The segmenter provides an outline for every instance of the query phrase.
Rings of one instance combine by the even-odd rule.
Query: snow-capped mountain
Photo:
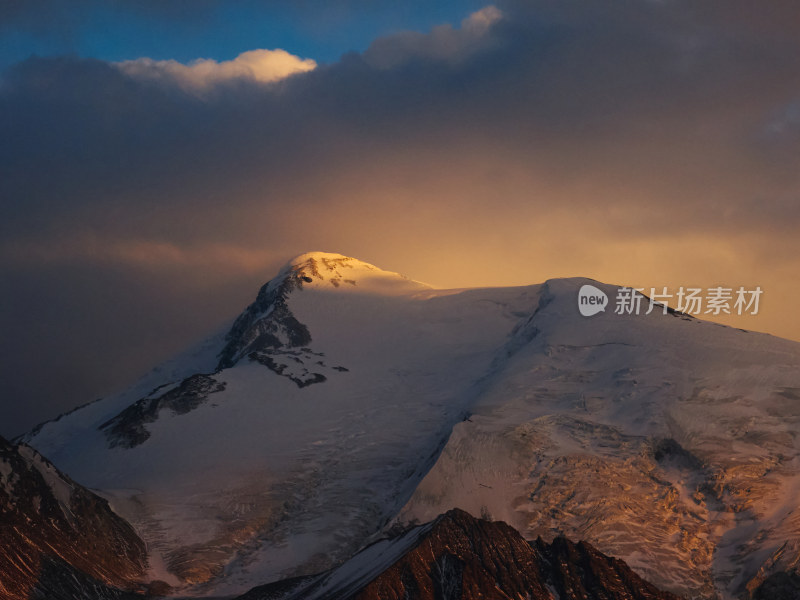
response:
[[[146,564],[146,547],[130,525],[111,511],[105,501],[74,482],[28,446],[11,444],[0,437],[0,597],[4,600],[30,600],[34,599],[61,600],[80,598],[119,600],[135,596],[115,587],[140,591],[138,583],[143,576]]]
[[[92,404],[45,425],[27,440],[72,477],[103,493],[115,510],[132,522],[152,549],[152,576],[174,585],[193,584],[195,592],[243,592],[255,585],[294,575],[320,572],[348,558],[395,516],[436,458],[451,429],[470,409],[472,383],[487,371],[512,327],[537,304],[536,287],[492,290],[440,291],[348,257],[314,252],[294,259],[260,293],[226,333],[147,377],[130,391]]]
[[[154,371],[125,393],[90,404],[33,431],[25,440],[81,483],[99,491],[139,532],[150,550],[150,578],[164,580],[190,595],[240,593],[258,584],[322,572],[346,561],[391,525],[416,520],[424,523],[455,507],[505,520],[531,539],[565,536],[590,542],[605,554],[620,557],[659,587],[694,598],[739,597],[777,573],[796,569],[800,544],[800,458],[796,431],[800,413],[800,344],[704,322],[680,314],[618,315],[608,311],[586,319],[578,312],[577,293],[584,279],[555,280],[527,287],[439,290],[342,255],[311,253],[289,262],[229,328],[185,355]],[[592,282],[612,296],[616,288]]]

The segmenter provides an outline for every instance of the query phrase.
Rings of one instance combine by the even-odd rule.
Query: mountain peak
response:
[[[288,261],[281,270],[278,277],[271,281],[281,285],[288,277],[292,277],[301,288],[307,286],[320,289],[337,288],[370,294],[391,295],[399,295],[416,292],[430,287],[422,283],[411,280],[401,274],[381,269],[374,265],[355,258],[336,253],[316,251],[302,254]]]
[[[237,319],[226,337],[227,343],[219,355],[220,359],[217,370],[231,367],[245,355],[257,361],[258,352],[306,347],[312,340],[308,327],[293,314],[290,300],[296,293],[308,291],[325,292],[347,292],[370,296],[402,296],[429,289],[427,285],[409,279],[397,273],[386,271],[368,263],[338,253],[310,252],[298,256],[286,263],[277,276],[264,285],[259,292],[256,299]],[[263,360],[272,368],[272,357],[261,356]],[[304,379],[302,385],[319,381],[315,376],[308,380]]]
[[[363,262],[355,258],[337,253],[318,251],[311,251],[299,255],[289,260],[286,264],[288,266],[299,266],[307,263],[310,261],[350,261]]]

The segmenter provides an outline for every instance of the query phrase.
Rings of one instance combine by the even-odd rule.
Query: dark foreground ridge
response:
[[[31,448],[22,444],[15,447],[0,436],[0,599],[5,600],[71,600],[77,598],[92,600],[118,600],[143,597],[131,592],[144,590],[140,584],[146,565],[146,546],[128,523],[111,511],[107,502],[71,480]]]
[[[637,575],[621,560],[609,557],[584,542],[574,543],[560,536],[548,544],[540,539],[529,543],[514,528],[503,522],[493,522],[475,518],[463,511],[454,509],[441,516],[431,524],[414,529],[393,540],[383,552],[368,548],[337,569],[316,578],[296,579],[258,587],[238,600],[297,600],[311,598],[329,600],[454,600],[527,598],[535,600],[680,600],[678,596],[660,590]],[[367,575],[392,547],[401,549],[389,565],[374,577]]]

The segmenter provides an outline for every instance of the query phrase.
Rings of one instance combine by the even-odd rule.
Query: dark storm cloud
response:
[[[19,29],[40,33],[59,31],[67,33],[69,29],[79,25],[81,19],[94,10],[112,8],[127,12],[159,19],[188,20],[208,17],[214,9],[222,4],[223,0],[116,0],[110,8],[107,0],[3,0],[0,4],[0,30]]]
[[[779,140],[759,135],[770,128],[769,115],[794,97],[797,60],[785,48],[731,39],[691,38],[698,25],[675,31],[661,23],[658,6],[626,20],[623,14],[606,15],[593,25],[557,15],[545,23],[535,10],[498,23],[472,44],[445,37],[443,44],[409,44],[405,35],[379,40],[363,55],[350,55],[341,62],[275,88],[244,81],[227,82],[202,98],[165,83],[135,81],[110,64],[74,59],[33,59],[6,74],[1,104],[5,118],[4,181],[10,199],[26,203],[4,226],[15,232],[28,219],[34,228],[63,216],[101,221],[107,209],[157,211],[167,198],[172,205],[188,202],[199,210],[210,210],[231,183],[260,180],[280,185],[311,165],[358,159],[365,147],[395,147],[397,142],[446,144],[467,137],[530,153],[541,163],[553,162],[556,169],[578,167],[569,159],[580,155],[583,168],[607,169],[609,160],[622,170],[635,146],[666,176],[698,158],[693,152],[725,152],[724,143],[739,143],[738,151],[780,148]],[[661,152],[675,157],[678,148],[684,157],[673,169]],[[659,136],[667,146],[648,144],[648,136]],[[461,53],[469,58],[453,62]],[[443,59],[439,47],[450,53]]]
[[[615,2],[518,2],[487,10],[456,27],[439,27],[428,34],[403,33],[379,39],[364,54],[349,54],[336,63],[269,84],[213,64],[214,79],[194,70],[190,79],[173,76],[174,66],[138,64],[139,74],[101,61],[74,58],[30,59],[4,72],[0,81],[0,244],[4,296],[0,308],[7,356],[0,374],[16,414],[0,431],[4,434],[114,387],[230,316],[287,255],[317,248],[378,257],[404,256],[389,268],[418,268],[443,248],[460,250],[479,239],[490,262],[506,261],[510,247],[525,262],[568,236],[639,243],[644,237],[698,236],[709,244],[748,233],[752,251],[770,260],[768,241],[792,249],[791,231],[800,224],[796,170],[800,53],[786,21],[797,15],[793,3],[773,2],[768,11],[725,2]],[[576,241],[575,263],[565,262],[568,251],[546,256],[555,268],[578,270],[582,253]],[[6,4],[6,17],[21,23],[29,13]]]

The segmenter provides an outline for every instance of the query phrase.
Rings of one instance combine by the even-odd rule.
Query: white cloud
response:
[[[144,58],[116,63],[117,67],[129,76],[142,79],[173,82],[186,91],[201,92],[221,83],[236,80],[247,80],[263,83],[273,83],[297,73],[310,71],[317,67],[317,63],[311,59],[303,59],[280,49],[271,50],[257,49],[242,53],[233,60],[219,62],[212,59],[198,59],[188,64],[184,64],[173,60],[158,61],[148,58]]]

